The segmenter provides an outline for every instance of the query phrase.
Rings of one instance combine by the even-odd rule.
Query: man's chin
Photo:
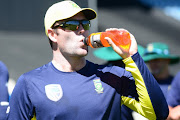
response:
[[[88,55],[88,51],[85,53],[84,53],[81,55],[80,56],[84,57]]]
[[[77,55],[80,57],[84,57],[88,55],[88,50],[82,50],[84,51],[80,51],[82,52]]]
[[[84,56],[87,56],[88,54],[88,47],[87,47],[82,50],[84,50],[84,54],[83,52]]]

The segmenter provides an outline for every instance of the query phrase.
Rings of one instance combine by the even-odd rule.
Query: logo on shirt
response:
[[[62,98],[63,94],[63,92],[60,84],[48,84],[50,85],[46,85],[45,88],[45,92],[47,97],[51,100],[56,102]]]
[[[102,86],[101,80],[100,79],[96,79],[94,80],[93,80],[96,92],[99,93],[103,93],[104,88]]]

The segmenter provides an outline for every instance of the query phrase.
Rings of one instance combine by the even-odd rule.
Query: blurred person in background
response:
[[[122,57],[119,56],[112,48],[113,47],[101,47],[103,48],[99,48],[94,51],[93,52],[94,56],[102,60],[105,60],[105,63],[102,65],[113,66],[117,66],[125,68],[125,65],[122,60],[123,60]],[[121,120],[134,120],[133,115],[132,117],[132,113],[133,111],[131,109],[124,105],[122,105],[121,108]],[[140,45],[138,45],[138,51],[140,55],[143,55],[144,53],[144,47]]]
[[[180,120],[180,71],[179,71],[174,78],[172,84],[168,93],[167,100],[167,102],[169,106],[169,115],[167,120]]]
[[[8,70],[5,64],[1,61],[0,62],[0,120],[5,120],[6,118],[6,111],[9,104],[9,96],[7,84],[9,79],[9,75]]]
[[[170,68],[169,70],[170,65],[174,65],[178,63],[180,58],[179,56],[170,54],[170,50],[168,45],[164,43],[160,42],[155,42],[147,44],[143,57],[143,60],[147,63],[150,70],[153,75],[159,84],[160,87],[163,92],[163,93],[167,100],[173,97],[167,97],[169,91],[171,87],[172,82],[174,77],[170,72]],[[142,116],[138,114],[135,114],[135,115],[137,118],[137,120],[141,119],[142,120],[148,120]]]
[[[163,92],[165,97],[167,97],[167,94],[171,84],[174,77],[175,76],[171,75],[169,67],[171,66],[169,65],[173,65],[179,62],[179,56],[170,54],[170,50],[168,45],[164,43],[160,42],[152,42],[154,43],[149,43],[146,48],[143,58],[146,63],[147,63],[149,67],[151,72],[159,84]]]

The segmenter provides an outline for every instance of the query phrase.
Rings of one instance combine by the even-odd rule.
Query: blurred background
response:
[[[4,62],[7,66],[9,71],[10,77],[10,92],[11,92],[16,81],[20,75],[26,72],[41,66],[49,62],[52,58],[51,49],[49,45],[48,40],[44,32],[44,16],[46,11],[51,4],[62,0],[0,0],[0,13],[1,17],[0,22],[0,60]],[[124,28],[130,31],[135,37],[138,43],[139,44],[145,47],[147,43],[154,42],[164,42],[169,45],[171,54],[180,55],[180,15],[180,0],[73,0],[82,7],[90,7],[96,10],[98,15],[97,19],[92,21],[92,27],[90,33],[94,32],[103,31],[107,28],[115,27],[118,28]],[[86,58],[91,61],[97,63],[101,64],[105,62],[95,57],[92,53],[95,49],[89,48],[89,54]],[[171,71],[171,74],[175,75],[180,68],[180,64],[177,64],[170,67]]]

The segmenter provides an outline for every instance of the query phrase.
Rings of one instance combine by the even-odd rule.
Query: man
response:
[[[131,47],[129,51],[125,52],[111,41],[108,37],[107,40],[116,52],[123,58],[126,65],[126,70],[120,67],[112,66],[113,67],[100,66],[85,60],[85,56],[88,54],[88,50],[83,41],[89,34],[90,21],[96,17],[95,11],[89,8],[81,9],[78,5],[71,1],[62,1],[53,5],[47,10],[44,22],[46,35],[48,36],[53,52],[53,58],[51,62],[41,67],[24,74],[19,78],[11,97],[10,104],[10,110],[7,119],[10,120],[29,120],[33,118],[39,120],[97,120],[106,119],[113,120],[120,119],[120,108],[121,104],[124,104],[148,118],[151,119],[165,119],[168,114],[168,107],[164,97],[156,81],[150,73],[137,52],[137,44],[135,39],[131,34]],[[107,30],[117,31],[120,29],[108,29]]]
[[[9,97],[7,85],[9,79],[9,75],[8,70],[5,64],[1,61],[0,62],[0,120],[5,120],[6,116],[7,116],[6,111],[7,108],[9,104]]]
[[[160,42],[152,42],[154,43],[150,43],[146,46],[145,53],[143,56],[144,61],[148,64],[151,71],[151,72],[157,81],[165,97],[168,99],[167,95],[171,86],[171,84],[173,80],[174,76],[170,74],[169,67],[171,65],[173,65],[179,62],[179,56],[170,54],[169,46],[167,44]],[[140,116],[136,114],[136,117],[137,115],[139,119],[142,116]],[[140,119],[144,120],[144,118],[142,118]]]
[[[145,55],[143,57],[144,61],[147,62],[151,71],[151,72],[159,84],[163,92],[165,97],[167,97],[167,94],[169,89],[174,76],[170,74],[169,67],[171,65],[175,64],[179,62],[179,56],[173,55],[170,54],[170,51],[168,45],[164,43],[160,42],[153,42],[148,44],[145,51]]]

